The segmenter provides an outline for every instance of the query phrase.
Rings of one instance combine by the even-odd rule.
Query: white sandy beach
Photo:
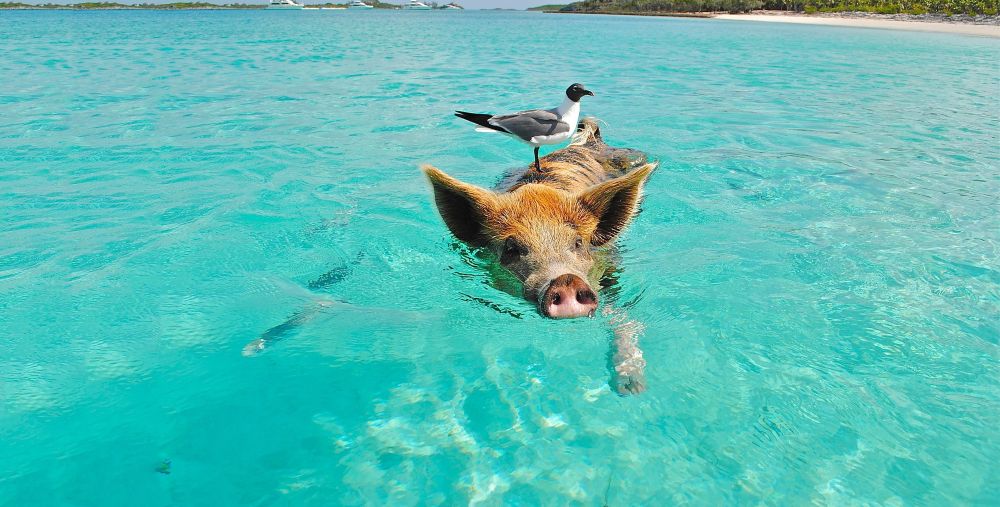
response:
[[[906,21],[864,18],[833,17],[802,15],[766,14],[719,14],[714,19],[812,24],[849,27],[919,31],[952,33],[1000,38],[1000,25],[911,21]]]

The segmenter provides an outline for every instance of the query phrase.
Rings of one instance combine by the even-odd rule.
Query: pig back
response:
[[[608,146],[603,140],[597,122],[592,118],[586,118],[580,122],[573,142],[568,146],[558,150],[540,159],[541,168],[537,170],[532,162],[526,166],[506,170],[494,188],[501,192],[508,192],[530,183],[544,184],[570,192],[580,191],[591,186],[623,175],[646,164],[648,159],[646,153],[633,149]]]

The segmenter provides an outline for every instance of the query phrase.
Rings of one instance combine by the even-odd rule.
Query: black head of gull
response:
[[[582,97],[587,95],[594,96],[594,93],[586,89],[582,84],[578,83],[574,83],[566,90],[566,94],[568,98],[574,102],[578,102]]]

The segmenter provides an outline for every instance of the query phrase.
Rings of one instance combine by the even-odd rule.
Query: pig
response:
[[[603,140],[595,119],[587,118],[580,122],[572,144],[542,158],[538,167],[532,165],[509,175],[493,191],[463,182],[430,165],[421,167],[431,185],[437,209],[451,235],[472,247],[491,251],[497,263],[511,273],[521,284],[521,295],[534,304],[541,315],[555,319],[591,317],[598,311],[600,282],[614,268],[612,251],[615,240],[638,212],[646,181],[657,167],[657,163],[647,163],[645,155],[633,150],[609,147]],[[615,334],[612,353],[613,387],[621,394],[637,394],[645,390],[644,361],[637,342],[642,327],[618,310],[605,308]]]

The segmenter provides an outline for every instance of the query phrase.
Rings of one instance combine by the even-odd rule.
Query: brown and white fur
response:
[[[646,162],[645,155],[632,150],[609,147],[602,139],[596,122],[589,118],[582,121],[572,144],[542,158],[538,169],[534,165],[504,180],[496,190],[490,190],[462,182],[429,165],[422,168],[431,183],[437,208],[447,227],[456,238],[472,246],[492,250],[500,264],[522,283],[524,298],[535,303],[543,316],[558,318],[593,316],[598,307],[600,281],[611,268],[609,251],[618,235],[625,229],[638,210],[645,182],[658,164]],[[616,331],[612,358],[615,374],[614,385],[620,394],[634,394],[645,390],[644,361],[636,340],[642,328],[619,311],[605,308]]]

